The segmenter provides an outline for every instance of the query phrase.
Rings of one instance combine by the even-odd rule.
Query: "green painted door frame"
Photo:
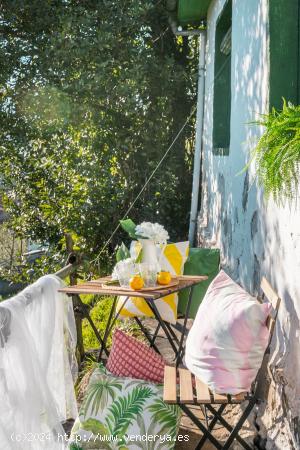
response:
[[[178,6],[177,13],[178,23],[181,25],[199,25],[206,18],[207,14],[208,8],[212,0],[178,0]]]

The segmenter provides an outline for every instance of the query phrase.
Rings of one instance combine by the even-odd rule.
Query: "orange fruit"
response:
[[[170,272],[166,271],[160,271],[157,276],[157,280],[158,284],[163,285],[168,285],[171,281],[172,278]]]
[[[129,282],[131,289],[135,290],[139,290],[143,288],[144,286],[144,282],[143,278],[139,275],[135,275],[133,276],[132,276]]]

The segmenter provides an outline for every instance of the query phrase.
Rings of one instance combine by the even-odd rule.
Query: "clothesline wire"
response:
[[[123,216],[120,220],[118,224],[113,231],[109,238],[105,243],[100,252],[97,256],[92,262],[97,262],[104,251],[112,240],[114,236],[120,227],[121,226],[120,221],[125,220],[128,215],[150,182],[168,155],[174,145],[178,139],[184,129],[194,114],[196,110],[196,105],[194,105],[190,114],[178,132],[170,145],[160,160],[155,168],[152,172],[139,192]]]
[[[170,145],[160,160],[155,168],[152,172],[139,192],[122,217],[113,231],[110,236],[104,244],[99,253],[94,260],[91,261],[91,263],[98,263],[102,254],[112,240],[115,235],[121,226],[120,222],[128,217],[128,215],[154,176],[172,149],[174,145],[185,128],[194,114],[197,108],[197,104],[192,107],[191,112],[178,132]],[[221,74],[229,58],[229,54],[221,66],[217,73],[214,77],[208,89],[209,91],[214,83],[218,78]]]

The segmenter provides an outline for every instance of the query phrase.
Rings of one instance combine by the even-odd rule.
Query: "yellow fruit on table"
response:
[[[158,284],[163,285],[168,285],[171,281],[172,278],[170,272],[166,271],[160,271],[157,276],[157,280]]]
[[[143,278],[139,275],[135,275],[130,279],[129,284],[131,288],[131,289],[135,290],[139,290],[143,288],[144,286],[144,282]]]

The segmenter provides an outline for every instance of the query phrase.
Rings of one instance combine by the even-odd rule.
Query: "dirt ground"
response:
[[[175,449],[178,450],[194,450],[196,447],[202,435],[198,428],[194,424],[185,414],[183,414],[179,434],[184,435],[188,435],[188,441],[180,442],[177,443]],[[174,363],[174,354],[170,345],[164,335],[162,330],[160,330],[156,343],[160,351],[166,360],[170,363]],[[256,432],[254,425],[254,416],[250,414],[249,419],[245,424],[240,433],[250,446],[254,448],[253,442]],[[243,408],[243,404],[234,406],[229,405],[225,411],[224,417],[232,426],[237,421]],[[222,425],[217,424],[214,430],[214,435],[221,443],[225,441],[228,435],[228,433]],[[151,319],[147,319],[143,323],[151,333],[153,333],[157,323]],[[193,412],[203,422],[204,418],[200,408],[195,405],[191,407]],[[215,450],[215,447],[207,441],[202,450]],[[231,447],[232,450],[239,450],[243,448],[240,444],[234,442]],[[189,320],[188,326],[189,328],[193,322]],[[179,319],[179,323],[183,323]]]

